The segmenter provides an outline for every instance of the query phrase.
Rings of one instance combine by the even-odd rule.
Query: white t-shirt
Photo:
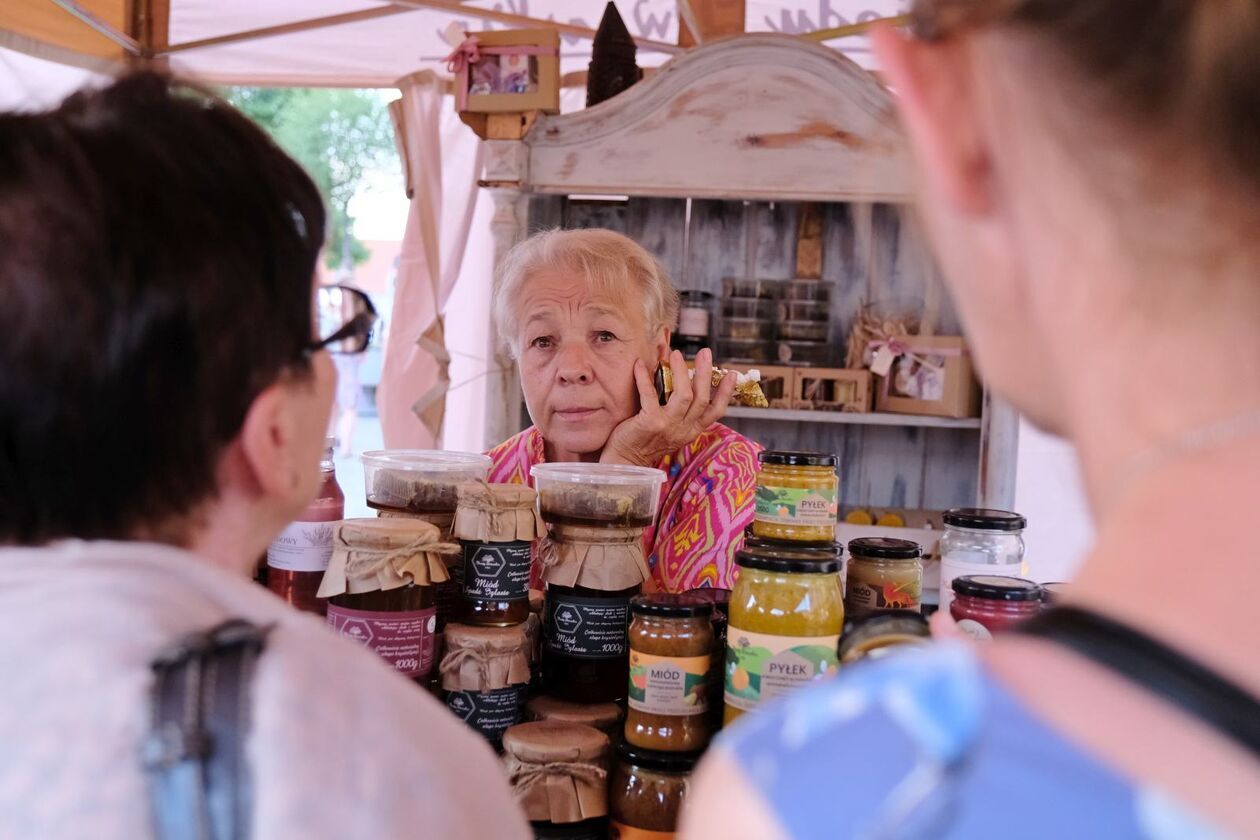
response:
[[[0,548],[0,838],[142,838],[151,835],[148,801],[138,752],[148,725],[149,663],[157,651],[179,637],[234,617],[274,625],[253,682],[253,710],[248,749],[255,789],[254,838],[441,838],[447,840],[530,837],[527,824],[513,801],[501,766],[489,746],[426,692],[391,669],[369,651],[328,631],[318,618],[295,611],[258,586],[177,549],[152,544],[67,541],[43,549]]]

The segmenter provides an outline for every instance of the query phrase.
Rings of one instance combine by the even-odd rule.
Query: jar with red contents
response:
[[[316,594],[333,553],[335,527],[344,516],[344,496],[336,476],[333,454],[335,438],[326,438],[324,454],[320,465],[322,480],[320,492],[301,515],[273,540],[267,551],[265,563],[265,585],[278,596],[298,609],[320,615],[325,615],[326,605]]]
[[[950,613],[962,631],[976,637],[985,639],[1039,613],[1042,607],[1043,591],[1038,584],[1022,578],[986,575],[956,577],[951,583],[955,598],[950,605]]]

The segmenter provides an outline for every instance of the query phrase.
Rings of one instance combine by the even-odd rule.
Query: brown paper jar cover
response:
[[[598,729],[611,737],[619,733],[622,725],[623,713],[621,706],[616,703],[580,704],[568,702],[549,696],[540,696],[532,699],[526,704],[526,719],[533,721],[552,721],[583,724]]]
[[[528,595],[530,612],[541,616],[544,606],[544,591],[531,588]]]
[[[529,663],[533,665],[540,660],[542,629],[542,622],[540,616],[536,613],[531,612],[529,616],[521,626],[524,630],[527,638]]]
[[[458,487],[458,503],[454,523],[454,536],[461,540],[485,542],[535,541],[546,534],[545,525],[537,512],[537,494],[531,487],[517,484],[492,484],[481,482],[466,482]]]
[[[538,720],[509,728],[503,737],[505,763],[514,793],[528,820],[556,823],[572,823],[607,815],[607,773],[610,745],[608,737],[598,730],[582,724]]]
[[[356,594],[395,589],[413,582],[418,585],[429,585],[447,580],[449,575],[441,555],[459,552],[459,545],[442,542],[438,527],[418,520],[361,518],[344,520],[335,527],[333,553],[317,594],[321,598],[328,598],[345,593]]]
[[[530,682],[529,639],[526,626],[485,627],[451,623],[446,626],[444,634],[444,655],[439,666],[444,690],[483,692],[502,689],[514,685],[525,685]]]
[[[644,550],[642,528],[597,528],[556,524],[539,545],[539,557],[543,578],[548,584],[608,591],[621,591],[641,585],[651,577]]]

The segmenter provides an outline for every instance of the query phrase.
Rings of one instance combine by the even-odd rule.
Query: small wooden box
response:
[[[800,410],[813,410],[858,413],[869,413],[872,406],[872,375],[869,370],[817,368],[795,368],[792,395],[792,408]]]
[[[455,63],[458,68],[453,84],[460,113],[495,114],[540,111],[547,113],[559,113],[559,33],[551,29],[511,30],[469,33],[465,44],[474,41],[479,61],[462,60]],[[510,70],[526,74],[526,83],[534,89],[524,92],[507,92],[496,89],[507,80]],[[504,63],[520,64],[520,68],[505,68]]]
[[[908,336],[898,340],[898,354],[888,375],[880,377],[876,387],[876,410],[886,412],[956,418],[979,417],[981,409],[982,393],[974,374],[970,355],[963,338],[952,336],[925,337],[921,336]]]

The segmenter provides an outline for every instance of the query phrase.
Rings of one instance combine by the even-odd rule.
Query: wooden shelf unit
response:
[[[605,227],[625,233],[657,256],[680,288],[708,290],[721,297],[723,277],[794,278],[799,202],[819,202],[823,213],[823,277],[833,287],[829,339],[840,355],[853,318],[866,302],[885,314],[921,314],[937,335],[961,334],[960,323],[912,212],[911,166],[889,94],[873,77],[833,49],[787,36],[757,34],[724,40],[690,50],[626,92],[593,108],[566,115],[540,117],[523,140],[487,140],[484,185],[493,195],[496,262],[521,238],[543,229]],[[903,415],[733,409],[725,422],[770,448],[824,449],[840,455],[843,503],[877,506],[939,508],[977,504],[1008,508],[1013,504],[1018,416],[1003,403],[986,397],[983,418],[961,420]],[[501,355],[502,373],[489,379],[488,405],[501,407],[486,435],[495,444],[526,425],[515,366]]]

